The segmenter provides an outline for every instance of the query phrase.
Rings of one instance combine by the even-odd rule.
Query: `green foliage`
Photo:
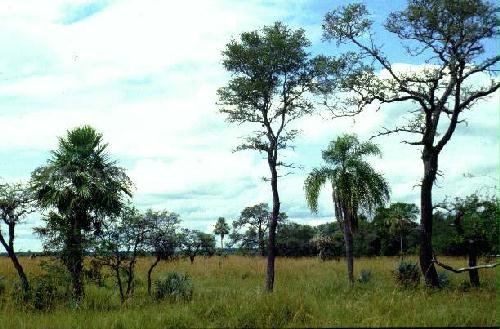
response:
[[[270,213],[268,203],[261,203],[253,206],[245,207],[237,220],[233,221],[233,231],[230,236],[233,245],[238,245],[243,249],[247,251],[253,251],[258,250],[262,256],[266,254],[267,248],[267,234],[269,229],[269,225],[271,217],[271,211]],[[287,217],[285,213],[281,212],[278,217],[278,228],[286,221]],[[242,229],[246,229],[243,233],[239,233]]]
[[[442,288],[448,287],[450,284],[451,283],[450,278],[447,272],[443,271],[438,271],[438,279],[439,287]]]
[[[60,264],[56,262],[47,262],[43,261],[40,265],[40,269],[44,272],[40,275],[35,277],[31,280],[31,289],[28,296],[24,295],[18,292],[15,292],[16,298],[19,302],[28,302],[28,305],[37,310],[43,311],[47,311],[53,308],[57,302],[64,301],[69,301],[71,294],[71,278],[67,270]]]
[[[335,213],[337,220],[341,222],[346,221],[353,230],[357,228],[359,212],[363,211],[370,212],[387,201],[389,197],[389,187],[384,177],[373,169],[363,158],[372,155],[380,155],[380,150],[376,145],[370,142],[360,142],[356,135],[342,135],[330,143],[327,149],[323,151],[322,156],[328,166],[313,170],[305,180],[304,187],[307,204],[313,212],[317,212],[317,203],[322,186],[328,181],[332,184],[333,192],[332,196],[335,207]]]
[[[417,264],[410,262],[403,261],[398,264],[396,268],[393,272],[394,278],[399,285],[406,287],[415,287],[419,285],[420,281],[420,270]]]
[[[469,242],[474,241],[477,254],[481,255],[498,254],[499,248],[499,220],[500,212],[498,196],[487,197],[474,194],[461,198],[457,198],[451,201],[445,201],[440,204],[440,210],[434,214],[435,229],[433,231],[433,243],[436,253],[447,255],[467,255],[469,250]]]
[[[35,230],[44,239],[44,249],[60,253],[65,264],[72,274],[74,292],[76,296],[83,296],[82,268],[83,264],[83,251],[89,244],[92,235],[87,233],[99,233],[107,220],[120,214],[125,202],[125,197],[131,195],[132,184],[124,169],[117,166],[115,162],[110,160],[107,152],[107,144],[103,143],[101,134],[89,126],[83,126],[68,131],[66,137],[60,137],[58,149],[52,152],[47,164],[36,169],[31,175],[31,188],[40,207],[49,210],[48,215],[43,218],[46,225]]]
[[[195,257],[199,255],[209,256],[213,256],[215,253],[215,238],[213,235],[209,234],[196,230],[192,230],[185,228],[183,228],[178,236],[181,246],[181,252],[186,256],[190,258],[191,262],[194,262]]]
[[[372,277],[372,270],[362,269],[359,276],[357,281],[360,283],[368,283],[371,281]]]
[[[345,253],[345,249],[343,239],[343,234],[339,231],[329,234],[321,231],[311,239],[311,244],[313,244],[317,251],[317,255],[322,261],[334,259],[340,260],[338,259]]]
[[[278,226],[277,234],[276,249],[278,255],[283,256],[305,256],[314,255],[316,250],[315,246],[311,241],[315,235],[315,230],[312,226],[299,224],[291,222],[285,222]]]
[[[155,299],[160,300],[166,299],[172,302],[187,301],[191,300],[193,295],[193,287],[191,279],[185,274],[181,274],[176,272],[170,272],[164,279],[155,281]]]
[[[148,231],[146,234],[146,249],[150,250],[161,260],[167,260],[174,256],[176,249],[180,247],[180,242],[178,236],[179,225],[181,221],[178,214],[166,210],[158,211],[153,211],[152,209],[148,209],[145,214],[145,220],[148,224]]]

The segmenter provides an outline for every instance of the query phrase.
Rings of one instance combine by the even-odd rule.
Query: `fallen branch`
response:
[[[497,266],[499,266],[500,263],[489,264],[479,265],[471,267],[468,267],[456,269],[448,265],[441,263],[434,258],[431,263],[435,263],[441,267],[447,270],[452,271],[456,273],[461,273],[466,271],[470,271],[485,268],[493,268]]]

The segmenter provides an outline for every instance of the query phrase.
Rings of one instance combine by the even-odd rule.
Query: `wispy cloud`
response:
[[[217,111],[216,89],[226,83],[228,75],[221,66],[221,51],[229,40],[243,31],[258,29],[277,20],[284,20],[294,28],[303,27],[315,45],[314,52],[334,52],[334,47],[321,43],[321,21],[327,7],[323,1],[184,1],[122,0],[96,2],[60,0],[48,2],[7,0],[0,4],[0,113],[0,177],[9,180],[28,179],[31,171],[45,162],[51,149],[57,147],[57,136],[63,135],[68,128],[90,123],[103,133],[113,157],[128,170],[137,187],[134,200],[142,208],[166,208],[181,215],[184,225],[211,231],[214,220],[221,215],[233,220],[244,207],[261,202],[271,202],[270,187],[260,179],[269,171],[260,155],[249,152],[231,153],[239,140],[252,127],[228,125]],[[377,112],[374,108],[353,119],[328,120],[320,117],[303,118],[297,125],[304,133],[296,140],[297,150],[288,153],[288,159],[305,167],[280,180],[283,210],[288,212],[292,220],[314,224],[328,220],[333,213],[328,186],[321,195],[318,215],[311,215],[305,204],[303,193],[303,179],[312,168],[322,164],[321,151],[331,139],[345,132],[355,132],[367,139],[383,125],[389,125],[409,108],[405,105],[390,105]],[[461,126],[442,155],[440,167],[445,174],[436,190],[435,197],[470,192],[492,183],[490,176],[498,180],[498,117],[499,93],[479,104],[469,114],[469,127]],[[378,139],[385,157],[373,160],[373,164],[385,174],[391,184],[395,201],[418,201],[418,189],[412,187],[419,182],[421,171],[419,150],[400,143],[400,136]],[[18,240],[25,250],[39,248],[39,242],[26,235],[39,220],[38,214],[23,229],[23,237]],[[479,177],[467,179],[462,175],[467,171]],[[470,154],[465,162],[462,154]],[[384,9],[373,6],[379,12]]]

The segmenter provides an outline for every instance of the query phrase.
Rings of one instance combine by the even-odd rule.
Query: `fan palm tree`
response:
[[[223,250],[223,240],[225,235],[229,234],[229,230],[230,228],[226,221],[224,217],[219,217],[215,225],[214,233],[217,235],[220,235],[221,243],[221,250]]]
[[[363,211],[370,212],[376,207],[384,204],[389,198],[389,187],[383,176],[375,171],[364,158],[371,155],[380,156],[381,152],[377,145],[370,142],[360,142],[356,135],[350,135],[346,134],[331,142],[326,150],[322,151],[322,156],[327,165],[320,168],[313,169],[306,179],[304,186],[307,204],[313,213],[318,211],[318,199],[321,188],[329,181],[332,187],[332,197],[337,221],[342,225],[344,234],[349,284],[354,284],[353,269],[353,233],[357,231],[359,213]]]
[[[102,135],[89,126],[82,126],[67,132],[67,136],[59,138],[58,149],[53,152],[46,165],[38,168],[32,173],[31,186],[39,205],[43,208],[50,209],[50,214],[46,219],[46,229],[40,229],[41,234],[59,237],[55,240],[62,244],[62,258],[72,277],[73,292],[78,299],[84,294],[82,277],[83,261],[83,252],[85,241],[84,232],[99,231],[104,219],[118,216],[124,204],[124,195],[131,195],[132,183],[123,169],[117,166],[115,162],[110,160],[106,152],[107,144],[102,143]]]

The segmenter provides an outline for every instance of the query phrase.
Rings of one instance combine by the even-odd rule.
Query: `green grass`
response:
[[[186,260],[170,263],[161,263],[154,271],[155,279],[172,270],[189,274],[194,283],[194,293],[192,301],[179,303],[157,302],[146,294],[146,271],[150,259],[144,258],[139,261],[137,274],[138,280],[134,297],[122,306],[112,280],[108,279],[106,287],[98,287],[92,284],[86,284],[86,297],[77,310],[69,303],[59,303],[53,310],[44,312],[27,309],[13,302],[10,296],[11,283],[16,277],[8,258],[0,257],[0,275],[7,278],[7,290],[0,298],[0,323],[3,328],[93,328],[232,327],[317,327],[436,326],[499,326],[499,274],[498,269],[480,271],[482,286],[465,291],[460,288],[460,282],[468,280],[467,274],[450,274],[451,286],[437,290],[426,288],[422,285],[414,289],[399,288],[392,278],[391,272],[399,261],[395,258],[385,257],[355,259],[355,274],[364,269],[371,269],[373,276],[371,281],[365,284],[356,283],[354,288],[347,288],[345,262],[323,262],[314,258],[287,259],[277,258],[275,292],[270,295],[263,292],[266,259],[231,256],[223,260],[217,257],[196,259],[193,265]],[[40,260],[21,259],[30,277],[39,274],[38,264]],[[441,258],[452,265],[458,266],[465,265],[465,260],[457,258]]]

